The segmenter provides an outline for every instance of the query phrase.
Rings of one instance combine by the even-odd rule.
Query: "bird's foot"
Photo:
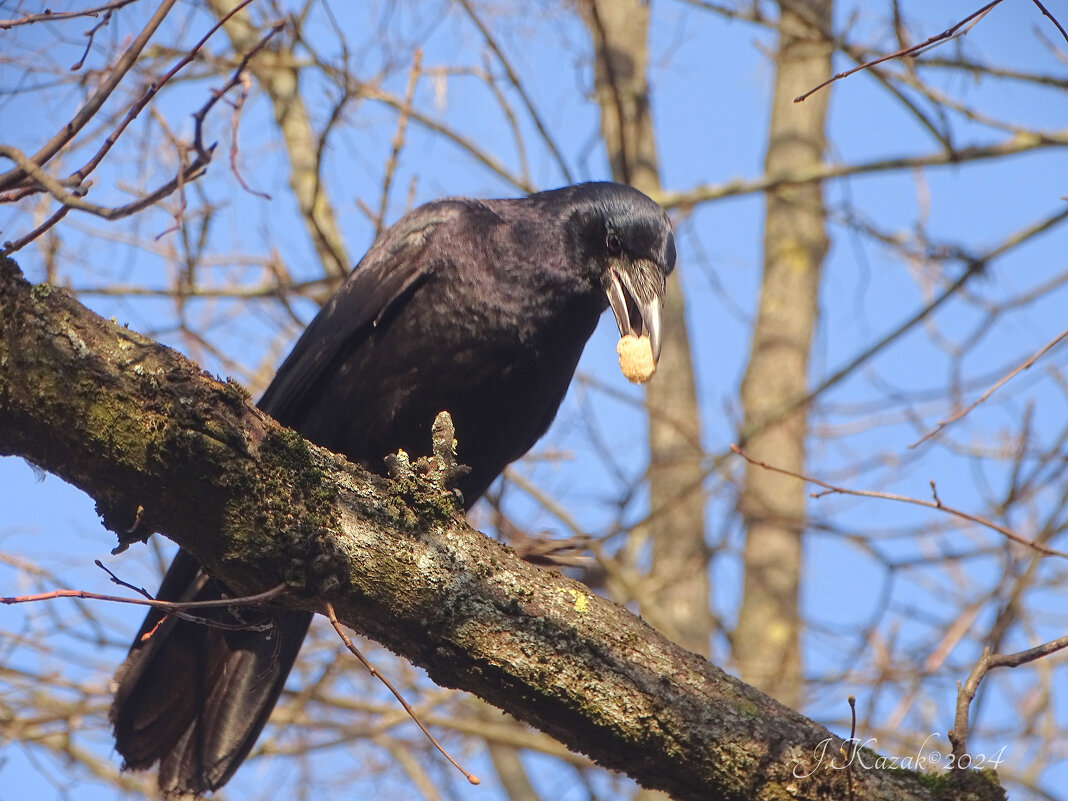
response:
[[[385,458],[388,474],[395,480],[414,474],[419,475],[453,494],[461,508],[464,504],[464,498],[457,488],[459,480],[471,472],[471,468],[458,462],[456,458],[456,448],[455,429],[450,413],[442,410],[436,417],[432,427],[432,456],[420,457],[413,462],[405,451],[401,450]]]

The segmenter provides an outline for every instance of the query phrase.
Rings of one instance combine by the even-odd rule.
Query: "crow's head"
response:
[[[649,336],[654,360],[660,356],[662,307],[667,276],[673,271],[676,257],[674,238],[669,218],[660,205],[630,186],[606,182],[582,184],[545,194],[555,194],[572,208],[567,225],[584,270],[604,294],[615,318],[621,337],[631,334]]]

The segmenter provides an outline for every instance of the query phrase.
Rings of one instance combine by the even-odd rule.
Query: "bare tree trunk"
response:
[[[741,389],[745,426],[742,437],[751,456],[796,472],[803,470],[807,408],[782,417],[781,410],[806,393],[809,351],[818,313],[817,302],[821,265],[828,248],[820,184],[782,186],[765,194],[764,273],[749,362]],[[744,559],[745,591],[733,640],[734,655],[743,679],[795,708],[801,702],[802,676],[799,642],[801,625],[798,604],[806,494],[800,481],[749,464],[739,502],[748,529]],[[832,0],[808,0],[804,3],[782,1],[775,82],[765,168],[769,177],[819,164],[826,146],[824,130],[829,93],[826,89],[798,105],[792,99],[831,74],[831,49],[820,32],[830,27]]]
[[[711,626],[703,504],[700,427],[683,296],[676,279],[665,300],[663,354],[656,377],[648,386],[650,460],[649,475],[651,512],[649,530],[652,540],[652,579],[655,609],[643,606],[642,613],[665,634],[688,649],[707,656]],[[588,0],[579,6],[591,33],[595,54],[595,87],[601,111],[602,131],[614,177],[656,197],[660,186],[647,79],[649,7],[643,0]]]

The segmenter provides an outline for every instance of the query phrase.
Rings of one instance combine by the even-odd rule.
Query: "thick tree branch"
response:
[[[157,530],[198,555],[212,573],[243,593],[261,592],[282,581],[294,588],[283,604],[317,611],[329,599],[339,619],[421,666],[442,686],[466,688],[598,761],[679,799],[845,798],[847,773],[819,759],[821,742],[829,755],[838,753],[842,740],[668,641],[622,608],[591,594],[583,585],[524,563],[507,549],[469,528],[446,491],[413,475],[394,482],[372,475],[286,430],[251,406],[241,388],[215,380],[180,354],[87,311],[64,291],[26,284],[12,261],[0,261],[0,454],[22,456],[88,492],[97,502],[104,524],[127,543]],[[854,770],[852,777],[857,798],[901,799],[942,797],[948,777],[922,780],[906,770]],[[1001,798],[1001,790],[977,774],[961,774],[955,798]]]

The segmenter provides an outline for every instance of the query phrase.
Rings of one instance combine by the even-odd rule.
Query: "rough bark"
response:
[[[742,440],[753,458],[796,472],[803,472],[807,409],[799,409],[784,417],[777,413],[807,393],[809,352],[817,318],[817,297],[821,265],[828,248],[820,183],[779,186],[765,193],[764,264],[759,306],[746,373],[740,390],[745,419]],[[799,595],[806,494],[803,484],[798,480],[748,464],[739,503],[747,531],[744,559],[744,595],[732,644],[741,677],[790,706],[799,706],[802,694]],[[820,92],[798,105],[792,99],[831,74],[831,48],[808,19],[829,30],[832,0],[808,0],[804,3],[782,2],[776,68],[765,170],[770,177],[808,169],[821,162],[826,143],[824,129],[829,91]]]
[[[293,589],[283,604],[316,611],[329,598],[342,621],[423,667],[442,686],[465,688],[607,766],[681,799],[844,798],[847,772],[816,764],[819,744],[829,737],[828,753],[837,753],[841,742],[824,729],[672,643],[619,606],[591,594],[583,585],[522,562],[508,549],[469,529],[449,493],[413,474],[393,481],[376,477],[299,438],[256,410],[236,385],[219,382],[173,351],[91,313],[62,290],[26,284],[12,261],[0,261],[0,455],[19,455],[88,492],[96,501],[104,524],[126,543],[156,530],[197,554],[212,573],[240,591],[258,592],[283,582]],[[946,783],[899,770],[852,770],[857,798],[938,798]],[[1000,798],[1000,790],[975,773],[961,775],[975,787],[954,797]]]
[[[690,345],[685,317],[685,302],[677,278],[670,286],[665,300],[663,354],[654,379],[647,386],[646,404],[649,411],[650,462],[648,472],[651,511],[647,528],[652,541],[651,584],[655,587],[654,604],[642,606],[642,612],[656,627],[690,650],[707,656],[712,622],[709,604],[708,553],[704,537],[705,531],[701,431]],[[634,186],[656,198],[660,192],[659,167],[649,100],[648,69],[648,4],[639,0],[587,0],[581,7],[593,41],[595,57],[595,89],[601,112],[602,132],[614,179]]]

